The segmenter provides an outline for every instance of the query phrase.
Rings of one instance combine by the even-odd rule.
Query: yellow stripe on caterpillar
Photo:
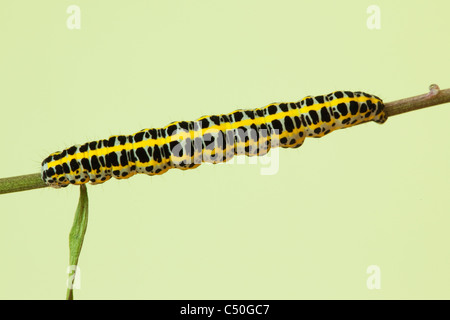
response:
[[[335,130],[352,126],[363,122],[372,121],[383,123],[386,119],[383,101],[376,96],[362,92],[336,91],[329,94],[312,97],[308,96],[297,102],[273,103],[261,108],[246,110],[237,110],[231,113],[201,117],[195,121],[178,121],[157,129],[144,129],[132,135],[126,136],[112,136],[108,139],[89,142],[82,145],[76,145],[48,156],[42,163],[41,173],[43,181],[53,187],[64,187],[70,184],[102,183],[112,178],[125,179],[139,173],[154,175],[162,174],[172,168],[176,168],[184,170],[198,167],[203,162],[218,163],[228,161],[235,155],[244,155],[251,156],[268,154],[270,147],[299,148],[306,137],[321,137]]]

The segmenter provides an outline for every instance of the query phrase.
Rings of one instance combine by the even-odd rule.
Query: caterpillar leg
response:
[[[377,123],[382,124],[387,121],[387,116],[384,111],[380,113],[381,114],[372,120]]]

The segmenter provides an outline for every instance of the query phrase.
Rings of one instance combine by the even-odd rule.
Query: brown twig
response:
[[[391,102],[385,104],[385,112],[388,117],[420,109],[450,102],[450,89],[440,90],[438,85],[432,84],[429,88],[429,92],[425,94],[412,97]],[[0,179],[0,194],[22,191],[46,187],[48,186],[41,180],[39,173]]]
[[[425,94],[403,99],[391,102],[385,104],[385,112],[388,117],[420,109],[450,102],[450,89],[440,90],[438,85],[432,84],[429,88],[429,92]]]

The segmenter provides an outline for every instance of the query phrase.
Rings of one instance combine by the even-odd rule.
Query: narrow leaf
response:
[[[69,275],[67,292],[66,297],[67,300],[73,300],[73,289],[78,287],[79,282],[79,278],[77,278],[78,266],[78,262],[82,247],[87,227],[88,219],[88,200],[87,189],[84,184],[80,186],[80,196],[73,223],[69,236],[69,248],[70,252],[69,267]]]

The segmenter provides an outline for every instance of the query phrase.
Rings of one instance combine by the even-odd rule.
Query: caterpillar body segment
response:
[[[335,130],[370,121],[381,123],[387,121],[382,100],[376,96],[362,92],[336,91],[329,94],[312,97],[308,96],[297,102],[273,103],[263,108],[247,110],[237,110],[228,114],[205,116],[193,121],[180,121],[172,123],[163,128],[144,129],[132,135],[117,135],[110,138],[73,146],[62,151],[53,153],[42,162],[41,175],[44,182],[55,188],[64,187],[70,184],[80,185],[89,182],[93,184],[103,183],[111,178],[126,179],[138,173],[153,175],[163,174],[173,167],[184,170],[196,168],[203,162],[218,163],[228,161],[235,155],[259,156],[267,154],[272,147],[299,148],[306,137],[321,137]]]

